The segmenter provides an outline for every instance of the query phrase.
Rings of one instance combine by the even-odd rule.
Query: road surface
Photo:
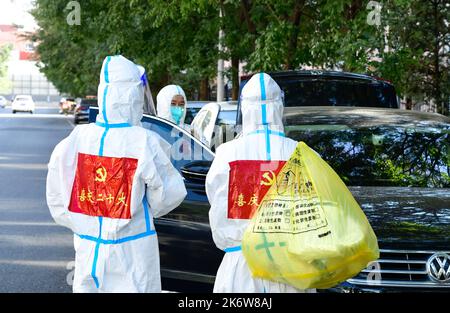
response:
[[[0,292],[71,292],[71,287],[68,283],[72,280],[74,255],[73,244],[73,236],[71,231],[55,224],[52,219],[46,204],[45,195],[45,187],[48,161],[51,153],[57,143],[67,136],[73,128],[72,117],[59,115],[57,108],[37,108],[35,114],[25,113],[12,114],[9,106],[0,110]]]

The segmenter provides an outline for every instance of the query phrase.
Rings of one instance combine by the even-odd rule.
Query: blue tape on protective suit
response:
[[[130,127],[132,126],[128,123],[119,123],[107,124],[96,121],[98,122],[94,123],[98,126],[106,128],[125,128]]]
[[[271,156],[270,137],[269,130],[267,120],[267,116],[266,103],[262,104],[262,123],[265,127],[266,150],[266,158],[267,160],[271,160]],[[264,79],[264,74],[260,72],[260,80],[261,96],[261,100],[264,101],[266,100],[266,95]]]
[[[101,138],[99,152],[99,156],[103,156],[104,141],[107,133],[109,129],[108,121],[106,111],[106,101],[108,89],[108,86],[107,84],[104,89],[102,103],[102,113],[104,121],[105,129]],[[108,84],[109,82],[109,71],[108,73],[109,63],[112,57],[108,56],[105,65],[104,74],[105,82]]]
[[[233,246],[235,247],[231,247],[224,249],[224,252],[228,253],[230,252],[234,252],[241,251],[242,249],[242,247],[240,246]]]
[[[269,129],[268,132],[270,135],[274,135],[282,137],[285,137],[285,134],[282,132],[274,131]],[[266,130],[256,130],[251,132],[247,135],[249,135],[264,133],[265,135],[266,131]]]
[[[100,244],[98,241],[95,248],[94,258],[92,268],[91,275],[94,281],[97,288],[99,288],[99,282],[97,277],[96,276],[96,270],[98,258],[98,256]],[[99,234],[98,238],[100,239],[101,238],[102,228],[102,222],[103,218],[101,217],[99,217]]]
[[[103,109],[103,115],[104,121],[105,123],[103,124],[105,128],[101,138],[99,152],[99,156],[103,156],[104,141],[107,133],[109,129],[109,126],[106,114],[106,98],[108,89],[108,85],[106,85],[104,90],[103,99],[103,105],[102,103]]]

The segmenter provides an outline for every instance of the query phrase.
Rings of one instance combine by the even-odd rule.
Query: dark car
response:
[[[79,124],[81,122],[88,122],[89,120],[89,108],[92,107],[98,107],[97,100],[97,99],[88,98],[84,98],[76,105],[74,115],[74,122],[75,124]]]
[[[365,107],[399,108],[398,98],[394,86],[388,81],[378,78],[366,75],[353,73],[333,71],[302,70],[304,71],[285,71],[268,73],[277,83],[284,92],[284,101],[286,107],[299,106],[340,106]],[[240,90],[245,85],[252,75],[241,77]],[[241,124],[240,106],[239,105],[237,120],[237,125]]]
[[[381,251],[381,259],[371,264],[357,276],[327,291],[348,292],[446,291],[450,290],[450,119],[439,114],[423,113],[394,109],[346,107],[297,107],[285,109],[285,131],[287,136],[298,141],[302,140],[319,153],[336,171],[347,185],[366,214],[378,238]],[[163,288],[181,291],[212,291],[215,275],[224,253],[215,247],[211,234],[208,217],[209,206],[205,191],[205,178],[214,155],[211,150],[184,130],[166,120],[153,116],[144,116],[142,126],[158,133],[177,149],[187,137],[190,150],[183,158],[172,159],[173,164],[184,177],[188,194],[184,202],[169,214],[154,221],[158,232]]]

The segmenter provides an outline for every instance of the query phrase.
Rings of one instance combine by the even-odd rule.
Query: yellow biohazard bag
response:
[[[294,153],[279,172],[274,182],[260,203],[243,236],[242,247],[243,253],[252,273],[256,277],[288,284],[301,289],[314,288],[329,288],[356,275],[371,262],[379,258],[379,252],[377,239],[365,215],[346,186],[330,166],[303,142],[299,142]]]

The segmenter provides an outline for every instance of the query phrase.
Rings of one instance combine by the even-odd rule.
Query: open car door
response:
[[[191,124],[191,131],[192,135],[198,139],[207,146],[211,147],[215,129],[217,119],[220,109],[220,105],[214,102],[205,105],[197,114],[193,120]]]

